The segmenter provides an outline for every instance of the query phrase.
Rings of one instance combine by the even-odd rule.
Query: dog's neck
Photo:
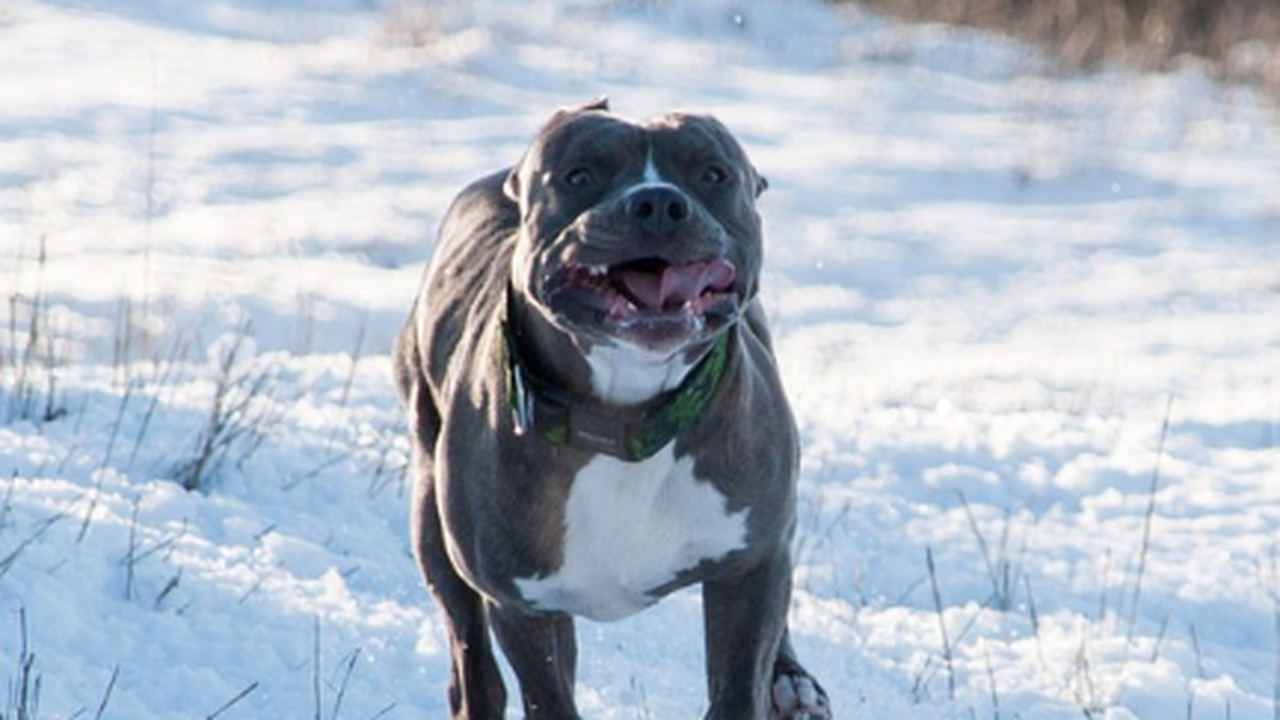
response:
[[[716,393],[729,362],[730,331],[721,334],[686,367],[665,366],[680,372],[660,372],[651,367],[637,370],[638,380],[624,379],[630,370],[627,355],[611,355],[605,360],[586,358],[575,349],[551,364],[546,356],[529,358],[531,342],[542,340],[541,352],[547,352],[547,342],[556,343],[556,337],[546,334],[546,327],[516,325],[519,313],[510,299],[503,329],[507,398],[516,435],[534,434],[555,445],[566,445],[591,452],[602,453],[632,462],[645,461],[693,425]],[[620,398],[638,397],[656,387],[658,391],[639,402],[621,405],[602,398],[596,388],[602,384],[604,391]],[[585,379],[573,379],[565,370],[564,359],[570,359],[569,367],[589,367]],[[596,374],[601,366],[611,374],[604,382]],[[560,371],[554,375],[546,368],[554,363]],[[585,394],[572,388],[591,387]]]
[[[591,380],[592,371],[581,350],[572,338],[544,317],[539,309],[530,305],[518,292],[507,289],[506,314],[503,320],[507,342],[514,345],[509,351],[514,352],[526,370],[545,382],[561,389],[566,396],[586,399],[594,397],[594,389]]]
[[[683,352],[670,357],[658,357],[639,348],[598,345],[588,351],[585,359],[591,370],[592,395],[603,402],[613,405],[634,405],[646,402],[663,393],[678,388],[696,362],[687,361]]]
[[[648,352],[642,348],[621,344],[583,343],[576,340],[545,317],[542,312],[509,290],[506,320],[520,356],[530,371],[546,382],[560,388],[568,395],[584,401],[622,407],[640,405],[679,387],[710,349],[710,344],[664,355]]]

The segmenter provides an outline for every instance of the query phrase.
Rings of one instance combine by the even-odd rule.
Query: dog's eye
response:
[[[577,188],[583,188],[588,186],[593,183],[594,179],[592,172],[588,168],[582,167],[578,167],[567,172],[563,177],[564,183],[570,187]]]
[[[712,164],[703,169],[701,180],[702,183],[709,186],[719,186],[725,184],[729,178],[729,174],[722,166]]]

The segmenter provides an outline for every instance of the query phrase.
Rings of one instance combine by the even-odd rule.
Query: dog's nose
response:
[[[637,222],[645,232],[657,237],[667,237],[690,217],[690,207],[688,199],[684,194],[671,187],[656,186],[640,188],[629,195],[626,202],[626,210],[628,217]]]

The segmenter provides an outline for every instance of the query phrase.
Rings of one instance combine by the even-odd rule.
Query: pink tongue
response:
[[[631,298],[646,309],[661,310],[671,305],[678,307],[695,300],[708,289],[719,290],[727,289],[737,273],[732,263],[724,259],[714,259],[707,261],[675,266],[668,266],[657,272],[647,272],[635,269],[616,270],[611,276],[623,285]]]

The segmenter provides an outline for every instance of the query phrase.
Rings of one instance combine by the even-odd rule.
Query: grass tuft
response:
[[[1132,643],[1135,633],[1140,604],[1142,587],[1150,545],[1152,528],[1160,482],[1160,467],[1168,434],[1173,403],[1173,396],[1167,399],[1148,495],[1148,504],[1144,518],[1143,535],[1138,560],[1138,567],[1135,574],[1128,626],[1128,641]]]
[[[20,641],[17,674],[9,681],[7,699],[4,712],[0,712],[0,720],[37,720],[42,679],[35,671],[35,656],[30,646],[27,618],[25,608],[21,606],[18,611]]]
[[[228,457],[236,450],[237,462],[245,462],[263,443],[270,427],[278,418],[278,411],[273,401],[277,383],[274,367],[260,367],[241,359],[251,332],[247,325],[232,335],[218,352],[214,391],[205,423],[198,433],[192,453],[173,467],[172,474],[176,481],[187,491],[203,491]]]
[[[118,679],[120,670],[120,665],[115,665],[102,698],[96,711],[94,716],[94,720],[103,720],[107,708]]]
[[[939,625],[943,654],[943,659],[947,674],[949,699],[954,701],[956,697],[956,682],[952,644],[948,632],[945,620],[943,603],[937,577],[936,569],[933,557],[932,549],[926,547],[926,561],[932,594]]]
[[[58,386],[58,373],[67,362],[68,342],[57,330],[44,289],[44,280],[48,262],[46,239],[41,237],[36,263],[35,290],[29,295],[14,291],[8,297],[7,351],[0,354],[0,394],[7,398],[2,410],[5,423],[31,421],[41,424],[64,418],[68,412]]]
[[[256,690],[260,684],[258,681],[254,681],[240,692],[214,711],[205,717],[205,720],[216,720],[224,713],[232,708]]]

